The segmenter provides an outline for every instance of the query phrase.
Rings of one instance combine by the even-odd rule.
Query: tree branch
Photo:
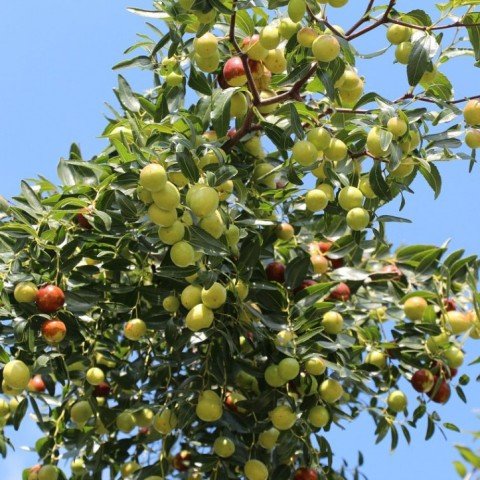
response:
[[[362,17],[348,30],[347,29],[346,36],[347,36],[351,34],[364,23],[368,22],[370,18],[370,13],[374,4],[375,0],[370,0]]]
[[[322,18],[318,18],[307,4],[307,11],[312,20],[322,24],[326,27],[333,33],[338,36],[345,39],[345,35],[340,32],[328,21],[326,17]]]
[[[253,121],[255,116],[254,113],[253,108],[250,108],[247,113],[244,120],[243,124],[232,137],[223,144],[221,148],[227,153],[247,134],[254,130],[258,130],[260,128],[253,128]]]
[[[389,16],[396,3],[397,0],[390,0],[388,5],[383,15],[370,25],[354,33],[344,36],[349,41],[353,39],[363,35],[368,32],[388,22]]]

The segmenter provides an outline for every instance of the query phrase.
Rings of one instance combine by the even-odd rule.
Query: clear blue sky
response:
[[[104,127],[105,101],[115,103],[112,89],[116,84],[117,73],[110,71],[112,65],[123,59],[122,52],[135,41],[135,33],[145,33],[144,20],[125,11],[128,5],[149,9],[150,0],[115,1],[99,0],[94,1],[50,0],[41,4],[34,2],[4,2],[0,19],[0,56],[3,66],[0,78],[0,95],[2,106],[0,117],[0,164],[2,168],[0,194],[10,197],[19,191],[19,180],[40,174],[56,180],[56,166],[60,157],[67,154],[71,141],[79,143],[86,158],[98,152],[105,143],[98,136]],[[440,166],[445,185],[440,199],[434,201],[432,193],[422,180],[416,182],[416,196],[410,198],[401,215],[413,219],[413,224],[390,224],[389,237],[397,245],[405,243],[441,243],[450,238],[453,249],[463,247],[470,253],[480,253],[478,240],[480,220],[479,166],[469,176],[466,163],[454,162]],[[417,432],[410,449],[402,442],[394,454],[389,453],[388,442],[373,447],[373,424],[366,416],[341,431],[327,434],[337,455],[352,460],[360,447],[366,458],[364,472],[373,480],[431,479],[446,480],[456,478],[451,463],[457,456],[451,444],[470,438],[449,432],[447,442],[439,435],[429,442],[423,442],[424,426]],[[407,87],[405,68],[392,63],[393,51],[389,51],[383,58],[360,63],[360,73],[366,76],[368,88],[391,98],[404,94]],[[453,421],[466,430],[480,429],[480,423],[473,412],[479,405],[480,387],[474,382],[465,389],[470,400],[466,407],[454,395],[448,405],[437,408],[444,421]],[[458,96],[480,94],[480,70],[474,68],[472,58],[456,60],[441,70],[451,76]],[[19,449],[19,445],[32,445],[33,434],[25,422],[22,433],[13,436],[18,450],[2,463],[4,479],[20,478],[21,469],[36,462],[36,456]],[[366,0],[351,0],[349,6],[331,17],[333,21],[343,26],[349,26],[358,11],[366,5]],[[363,53],[372,52],[386,46],[384,33],[380,32],[354,44]],[[123,72],[135,89],[141,91],[149,87],[150,74],[130,70]],[[398,0],[398,9],[434,8],[435,1]],[[469,353],[474,359],[480,343],[470,343]],[[480,373],[476,367],[470,367],[470,375],[474,378]]]

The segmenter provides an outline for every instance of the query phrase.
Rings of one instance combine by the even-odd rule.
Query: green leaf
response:
[[[478,469],[480,468],[480,457],[476,454],[470,449],[466,447],[457,445],[456,448],[464,459],[466,461],[475,468]]]
[[[188,86],[197,91],[206,95],[211,95],[212,91],[211,87],[206,77],[203,73],[197,71],[191,63],[190,69],[190,73],[188,81]]]
[[[151,58],[147,56],[142,55],[118,63],[111,68],[115,70],[126,68],[149,68],[152,66],[152,62]]]
[[[425,46],[426,41],[428,40],[428,35],[415,41],[410,55],[407,67],[407,73],[409,85],[414,86],[418,84],[426,71],[430,69],[431,65],[429,53]]]
[[[212,98],[212,104],[213,108],[211,114],[212,125],[219,138],[225,136],[228,130],[230,122],[230,102],[232,95],[236,92],[237,88],[228,88],[224,90],[216,90]]]
[[[369,177],[370,184],[375,194],[380,198],[384,200],[389,200],[392,198],[392,194],[388,185],[383,175],[382,170],[381,162],[375,161],[373,167],[370,172]]]
[[[285,283],[288,288],[294,289],[300,285],[307,275],[308,270],[311,264],[310,257],[306,256],[298,256],[288,263],[286,267],[285,276]]]
[[[193,182],[197,182],[200,176],[200,173],[191,153],[189,150],[183,148],[183,146],[179,145],[176,154],[176,159],[182,173],[186,177]]]
[[[479,66],[480,58],[480,12],[471,12],[463,17],[462,22],[473,26],[467,27],[468,36],[473,48],[475,56],[476,62],[477,60],[476,66]]]
[[[119,100],[123,106],[125,108],[129,111],[136,113],[140,112],[141,106],[139,100],[135,96],[130,86],[123,76],[119,75],[118,78],[118,96]]]
[[[422,175],[430,186],[434,192],[435,199],[438,198],[441,191],[442,183],[441,177],[438,169],[433,163],[429,163],[430,171],[427,170],[424,166],[420,165],[419,170]]]
[[[37,195],[29,185],[24,181],[22,181],[21,184],[21,189],[24,197],[27,201],[30,206],[36,211],[42,211],[43,207]]]

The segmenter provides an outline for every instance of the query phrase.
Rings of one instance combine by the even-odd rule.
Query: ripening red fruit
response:
[[[142,427],[138,429],[138,434],[141,435],[148,435],[150,432],[150,428],[148,427]]]
[[[108,397],[111,391],[111,389],[110,385],[106,382],[101,382],[101,383],[95,386],[93,390],[93,395],[96,397]]]
[[[247,83],[247,79],[243,63],[241,57],[235,56],[226,61],[223,70],[223,76],[226,82],[229,86],[236,87],[240,87]]]
[[[415,372],[412,377],[411,380],[412,387],[418,392],[424,393],[429,391],[433,388],[435,380],[433,374],[429,370],[425,369],[420,369]]]
[[[183,472],[187,471],[190,467],[191,453],[185,450],[183,450],[174,456],[172,463],[173,467],[177,470],[181,472]]]
[[[64,322],[57,318],[53,318],[44,322],[41,327],[42,337],[49,343],[56,344],[61,342],[65,338],[67,330]]]
[[[449,400],[451,393],[451,389],[449,384],[443,379],[437,388],[436,382],[437,384],[438,377],[435,377],[435,385],[432,390],[428,394],[432,401],[438,403],[445,404]]]
[[[444,306],[446,311],[452,311],[456,310],[456,303],[454,299],[450,298],[445,298],[447,299],[443,299]]]
[[[318,480],[318,474],[315,469],[303,467],[298,469],[297,469],[294,475],[294,480]]]
[[[58,286],[52,285],[47,285],[39,289],[36,295],[36,303],[38,310],[42,313],[54,313],[64,305],[65,301],[65,296],[63,291]]]
[[[351,293],[350,289],[348,285],[342,282],[337,285],[330,293],[328,299],[332,300],[336,300],[347,301],[350,299]]]
[[[266,273],[267,279],[271,281],[275,281],[279,283],[284,283],[285,279],[285,264],[275,261],[270,263],[266,267],[265,271]]]
[[[75,220],[78,225],[82,228],[85,229],[90,230],[93,228],[92,226],[84,215],[83,213],[77,213],[75,217]]]
[[[301,291],[309,287],[317,284],[317,282],[311,279],[306,279],[308,280],[304,280],[298,287],[294,289],[294,294],[296,294]]]
[[[320,241],[319,243],[318,241],[318,246],[321,252],[324,253],[330,250],[331,246],[332,246],[332,242],[326,241]]]
[[[46,389],[46,385],[41,375],[37,374],[31,378],[28,384],[28,390],[31,392],[43,393]]]
[[[336,258],[331,258],[327,256],[331,264],[332,268],[333,269],[337,269],[343,267],[345,262],[343,258],[339,258],[335,259]]]

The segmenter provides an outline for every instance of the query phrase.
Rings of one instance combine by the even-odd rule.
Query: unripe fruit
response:
[[[315,39],[312,45],[312,51],[314,56],[318,61],[323,62],[330,62],[339,56],[340,50],[340,45],[337,39],[333,35],[325,34]]]
[[[177,312],[180,306],[180,302],[178,298],[177,297],[173,295],[169,295],[163,300],[162,305],[165,310],[170,313],[174,313]]]
[[[407,132],[408,128],[407,123],[402,119],[398,117],[393,117],[388,120],[387,125],[387,130],[390,132],[397,138],[402,136]]]
[[[313,144],[319,151],[323,151],[328,148],[332,139],[330,133],[325,129],[321,127],[313,128],[307,132],[307,140]]]
[[[371,186],[370,181],[368,176],[362,176],[359,182],[359,188],[360,190],[366,198],[372,199],[377,197]]]
[[[247,79],[244,68],[243,63],[240,57],[236,56],[229,59],[225,64],[223,68],[223,76],[228,85],[234,87],[239,87],[244,85],[247,83]]]
[[[14,297],[17,302],[22,303],[29,303],[35,301],[38,290],[36,286],[33,282],[20,282],[15,286],[14,293]]]
[[[298,163],[303,166],[309,166],[313,164],[317,160],[318,156],[318,151],[313,143],[307,140],[303,140],[297,142],[292,149],[292,159]]]
[[[213,55],[217,52],[218,46],[218,40],[216,36],[209,32],[208,32],[201,36],[202,37],[195,38],[193,44],[195,52],[199,55],[203,57],[208,57]]]
[[[170,210],[166,210],[160,209],[156,204],[152,203],[147,210],[147,214],[150,220],[156,225],[163,227],[170,227],[174,224],[177,219],[177,211],[174,209]]]
[[[206,422],[214,422],[220,419],[223,413],[222,404],[220,397],[213,391],[208,390],[200,393],[198,403],[196,407],[196,413],[198,417],[202,420]]]
[[[404,411],[407,405],[407,397],[403,392],[399,390],[395,390],[390,393],[387,399],[387,403],[389,408],[394,412],[398,413]]]
[[[270,419],[272,423],[275,428],[281,431],[288,430],[293,427],[296,421],[296,415],[293,411],[290,406],[286,405],[280,405],[273,409],[269,414]]]
[[[328,198],[324,191],[318,189],[314,189],[307,192],[305,196],[305,202],[307,210],[314,212],[320,211],[325,209],[328,204]]]
[[[184,238],[185,234],[185,226],[180,220],[175,220],[171,226],[167,227],[159,227],[158,234],[159,238],[164,244],[168,245],[172,245],[180,241]]]
[[[139,182],[142,187],[151,192],[156,192],[161,190],[164,188],[167,181],[167,175],[165,169],[160,165],[155,163],[151,163],[143,168],[140,173],[140,180]]]
[[[256,61],[261,61],[265,59],[268,54],[268,49],[265,48],[260,41],[260,38],[258,34],[256,34],[251,37],[247,37],[242,41],[241,48],[244,53],[246,53],[249,58]]]
[[[464,360],[464,355],[463,353],[458,347],[454,346],[450,346],[444,353],[447,365],[451,368],[458,368],[463,364]]]
[[[427,309],[428,305],[427,301],[423,297],[415,296],[409,298],[404,302],[403,309],[405,314],[409,319],[413,321],[417,321],[422,319],[425,311]]]
[[[189,181],[182,172],[178,171],[173,171],[168,173],[168,177],[171,182],[179,188],[183,188],[184,186],[188,185]]]
[[[383,352],[376,350],[371,350],[367,355],[365,359],[365,363],[368,364],[373,365],[380,369],[384,369],[385,368],[387,364],[387,360],[385,355]]]
[[[466,124],[474,126],[476,125],[480,125],[480,100],[475,99],[467,102],[465,106],[463,111],[464,119]]]
[[[316,406],[309,410],[308,416],[308,420],[310,424],[317,428],[322,428],[327,425],[330,419],[330,415],[327,408],[323,406]]]
[[[266,25],[260,33],[260,42],[263,47],[268,50],[271,50],[276,48],[280,42],[281,38],[280,37],[280,32],[277,27]]]
[[[443,321],[445,322],[446,326],[452,334],[456,335],[467,331],[472,326],[472,322],[470,317],[460,312],[456,311],[451,311],[446,313],[443,317]]]
[[[283,386],[287,381],[280,375],[278,365],[269,365],[266,369],[264,373],[264,377],[267,384],[275,388]]]
[[[37,291],[36,298],[36,304],[39,311],[43,313],[54,313],[64,305],[65,301],[65,296],[63,291],[58,287],[54,285],[48,285],[41,288]]]
[[[277,226],[275,231],[278,239],[282,240],[287,241],[293,238],[295,233],[294,230],[293,226],[288,223],[284,222]]]
[[[362,96],[364,91],[364,81],[360,78],[358,78],[358,82],[356,87],[349,90],[344,89],[340,88],[339,91],[340,100],[342,105],[352,107],[355,105]]]
[[[217,70],[220,63],[220,55],[217,50],[213,55],[206,57],[201,56],[197,54],[194,55],[194,59],[195,63],[200,70],[207,73],[211,73]]]
[[[136,425],[136,421],[134,416],[132,413],[128,412],[122,412],[117,416],[116,421],[116,425],[119,430],[124,433],[128,433],[131,432]]]
[[[38,480],[57,480],[59,475],[58,468],[53,465],[43,465],[38,472]]]
[[[341,189],[338,196],[338,202],[341,207],[345,210],[350,210],[357,207],[361,207],[363,203],[364,199],[364,195],[362,194],[361,190],[355,187],[349,186]]]
[[[231,96],[230,103],[230,116],[233,117],[240,118],[244,117],[247,112],[248,108],[248,103],[245,94],[241,92],[238,92]]]
[[[211,236],[216,239],[218,239],[224,234],[225,230],[225,225],[221,214],[219,210],[215,210],[212,214],[202,218],[200,222],[199,226]]]
[[[124,334],[126,338],[132,341],[137,341],[141,339],[146,333],[147,327],[144,321],[140,319],[136,318],[128,321],[125,325],[124,330]]]
[[[200,304],[195,306],[190,310],[185,319],[185,324],[187,328],[194,332],[198,331],[205,328],[209,328],[212,324],[214,319],[214,315],[212,310],[202,304]]]
[[[240,300],[244,300],[247,298],[249,291],[249,286],[243,280],[239,279],[238,279],[231,282],[231,285],[235,291],[237,295]]]
[[[337,381],[333,379],[325,379],[321,384],[319,388],[319,392],[321,397],[325,402],[330,404],[335,403],[341,398],[344,392],[341,384]]]
[[[165,82],[168,86],[175,87],[183,83],[183,75],[176,72],[172,72],[168,74],[167,74],[165,78]]]
[[[86,475],[87,471],[84,461],[80,458],[76,458],[71,462],[70,466],[71,472],[72,470],[73,475],[81,477],[82,476]]]
[[[329,264],[327,258],[323,255],[319,254],[317,255],[312,255],[310,258],[312,264],[313,270],[315,274],[325,274],[329,269]]]
[[[279,27],[280,35],[284,38],[288,40],[297,32],[301,25],[297,22],[293,22],[290,18],[284,18],[282,19],[281,19]]]
[[[480,148],[480,130],[475,129],[471,129],[466,132],[465,138],[465,142],[467,146],[473,149]]]
[[[222,458],[229,458],[234,454],[235,450],[235,444],[230,438],[226,437],[219,437],[215,439],[213,446],[213,450],[215,454]]]
[[[147,408],[143,408],[143,409],[139,411],[134,413],[135,421],[137,426],[141,428],[149,428],[153,423],[154,415],[153,411]]]
[[[411,52],[413,48],[413,44],[410,41],[406,41],[401,43],[396,47],[395,53],[395,57],[398,62],[402,64],[407,65],[410,57]]]
[[[358,76],[357,72],[352,69],[346,69],[342,75],[335,83],[335,87],[345,92],[356,90],[360,86],[362,82],[361,78]]]
[[[70,412],[70,417],[72,421],[78,424],[82,424],[86,423],[89,419],[93,417],[93,412],[90,405],[88,401],[83,400],[77,402],[71,407]]]
[[[324,154],[327,159],[333,161],[340,161],[345,159],[348,153],[348,149],[345,143],[341,140],[334,138],[332,138],[328,147],[324,150]]]
[[[1,391],[6,395],[16,396],[21,394],[23,391],[23,389],[16,389],[12,387],[3,379],[1,385]]]
[[[189,310],[202,302],[201,297],[202,288],[197,285],[189,285],[181,292],[181,302],[184,307]]]
[[[408,177],[413,171],[415,166],[415,162],[411,157],[407,157],[400,162],[397,167],[390,172],[391,176],[397,179],[402,179]]]
[[[272,427],[268,430],[264,431],[259,434],[258,441],[259,445],[265,449],[270,450],[274,448],[278,440],[280,433],[277,429]]]
[[[300,45],[304,47],[309,48],[311,47],[314,41],[318,36],[318,34],[313,28],[309,27],[302,27],[297,33],[297,41]]]
[[[172,246],[170,252],[170,256],[172,261],[177,267],[184,268],[195,263],[195,252],[191,244],[186,241],[182,241],[178,242]]]
[[[397,45],[410,39],[412,32],[410,28],[402,25],[393,24],[388,28],[387,33],[387,38],[390,43]]]
[[[287,62],[285,57],[284,50],[278,48],[273,50],[268,51],[268,53],[263,62],[265,66],[271,73],[275,74],[279,74],[284,72],[287,66]],[[294,0],[292,1],[298,1]]]
[[[218,207],[219,201],[218,192],[212,187],[205,186],[201,186],[195,189],[187,200],[187,202],[193,213],[198,217],[204,217],[213,214]]]
[[[305,371],[309,374],[319,376],[317,375],[321,375],[325,372],[326,368],[325,362],[319,357],[315,357],[308,359],[305,363]]]
[[[434,387],[435,381],[433,374],[428,370],[424,369],[420,369],[414,373],[411,379],[411,383],[413,388],[418,392],[424,393],[429,391]]]
[[[222,306],[226,301],[226,290],[224,286],[217,282],[214,282],[210,288],[208,289],[203,288],[201,292],[201,297],[203,304],[207,307],[211,309],[216,309]]]
[[[330,311],[325,313],[322,319],[322,326],[324,327],[324,331],[328,334],[337,334],[341,332],[343,328],[344,323],[342,315],[339,312]]]
[[[104,382],[105,378],[104,372],[99,368],[97,367],[93,367],[86,371],[86,379],[89,384],[94,386],[98,385],[103,382]]]
[[[248,460],[244,466],[244,472],[246,480],[268,480],[268,470],[265,464],[258,460]]]
[[[178,207],[180,203],[180,194],[176,186],[172,182],[167,181],[164,188],[157,192],[152,192],[152,198],[154,202],[157,207],[163,210],[170,210],[174,209]]]
[[[335,8],[339,8],[342,7],[348,3],[348,0],[328,0],[328,2],[331,6]]]
[[[346,220],[347,225],[351,230],[355,231],[359,231],[363,230],[367,227],[370,222],[370,216],[367,210],[363,208],[357,207],[352,209],[347,213]]]
[[[306,12],[306,0],[289,0],[287,9],[288,15],[292,22],[300,22],[304,16]]]
[[[27,387],[30,380],[30,372],[28,367],[23,361],[19,360],[14,360],[7,362],[3,370],[3,378],[6,383],[12,388],[16,390],[23,390]]]
[[[164,435],[168,434],[177,427],[178,423],[178,419],[175,413],[169,408],[165,408],[154,416],[152,425],[155,430]]]
[[[446,345],[449,341],[450,334],[445,332],[438,335],[430,337],[427,339],[426,344],[427,350],[431,353],[436,353],[442,347]]]
[[[286,381],[292,380],[298,376],[300,372],[300,366],[297,360],[293,358],[286,358],[281,360],[278,366],[278,372],[281,377]]]
[[[380,158],[386,156],[388,153],[388,146],[386,149],[382,144],[382,129],[379,127],[373,127],[369,132],[367,136],[366,146],[368,151],[375,157]]]

